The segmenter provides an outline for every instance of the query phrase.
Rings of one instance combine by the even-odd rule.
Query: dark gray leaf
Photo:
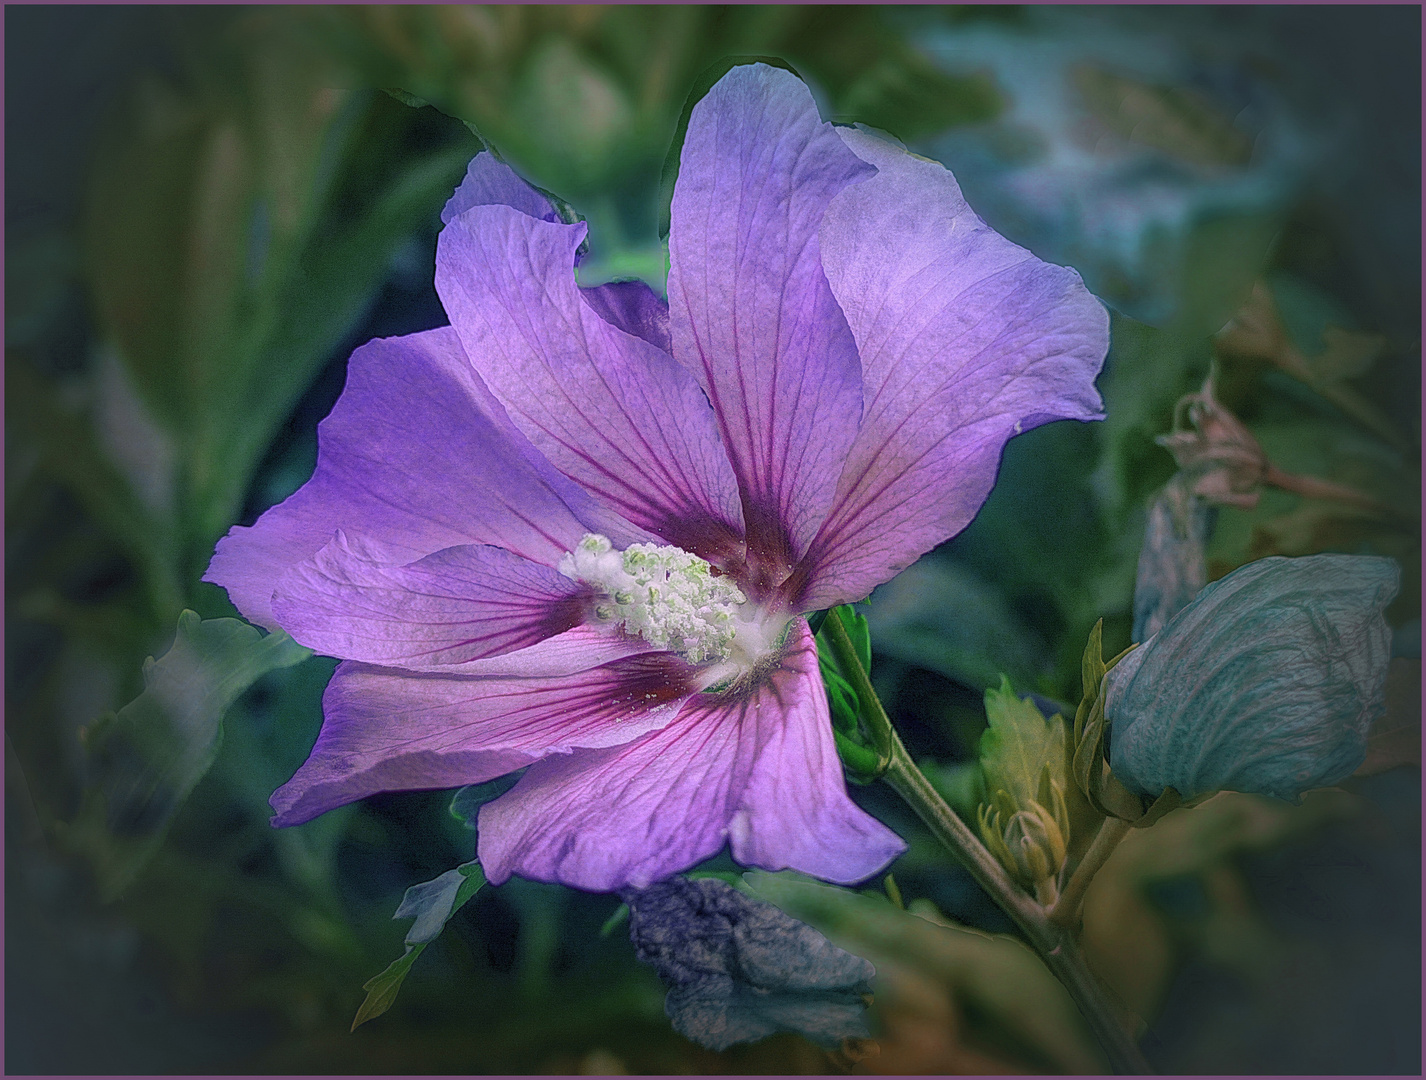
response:
[[[626,890],[621,895],[631,910],[630,933],[639,959],[652,965],[669,988],[665,1009],[678,1033],[715,1050],[764,1037],[778,1031],[793,1031],[823,1046],[835,1047],[844,1039],[868,1036],[864,1014],[875,969],[868,961],[837,948],[816,931],[767,903],[750,898],[719,879],[678,877],[642,890]]]

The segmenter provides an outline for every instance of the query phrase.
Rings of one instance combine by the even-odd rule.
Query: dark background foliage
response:
[[[197,581],[217,538],[297,489],[315,463],[315,428],[341,391],[347,354],[362,341],[443,324],[431,277],[439,209],[483,140],[591,223],[583,282],[663,274],[662,239],[686,109],[736,57],[767,57],[804,75],[828,119],[878,126],[953,168],[978,212],[1041,257],[1074,265],[1114,312],[1101,425],[1052,424],[1011,442],[994,495],[970,528],[871,598],[875,679],[913,751],[956,792],[985,722],[980,695],[1006,672],[1018,689],[1073,703],[1085,634],[1103,616],[1109,653],[1128,643],[1134,569],[1148,500],[1175,467],[1155,441],[1216,360],[1212,337],[1261,286],[1305,368],[1217,345],[1218,391],[1281,468],[1354,487],[1378,510],[1269,489],[1254,510],[1223,509],[1209,554],[1213,578],[1264,554],[1388,553],[1403,564],[1390,703],[1395,717],[1420,715],[1420,8],[1409,7],[1198,8],[544,7],[6,7],[6,1071],[11,1072],[1094,1072],[1099,1060],[1043,975],[1011,946],[964,929],[1006,930],[1002,917],[878,786],[855,795],[912,842],[894,871],[910,915],[875,889],[820,894],[774,880],[767,894],[876,963],[880,1053],[857,1062],[785,1035],[715,1055],[675,1036],[662,1014],[662,989],[620,932],[600,935],[618,900],[519,880],[477,894],[419,961],[392,1011],[348,1035],[364,982],[399,954],[404,926],[390,920],[404,889],[471,858],[475,836],[447,812],[448,792],[379,796],[294,830],[270,830],[266,800],[311,748],[332,663],[319,657],[267,674],[227,712],[216,757],[155,819],[119,826],[83,815],[99,771],[82,734],[141,692],[143,658],[165,653],[184,607],[210,619],[234,614],[222,591]],[[1374,772],[1295,807],[1242,798],[1176,814],[1117,854],[1091,896],[1087,946],[1099,971],[1148,1023],[1147,1053],[1166,1072],[1419,1072],[1419,738]]]

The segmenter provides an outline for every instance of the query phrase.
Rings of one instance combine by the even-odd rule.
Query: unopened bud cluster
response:
[[[726,659],[731,651],[738,608],[747,598],[730,579],[715,576],[709,563],[679,548],[641,543],[619,552],[608,538],[587,533],[573,551],[564,555],[557,568],[565,576],[596,587],[604,595],[595,603],[595,616],[601,623],[620,626],[656,646],[678,652],[694,663]]]
[[[1058,894],[1059,876],[1066,859],[1070,826],[1062,781],[1044,778],[1041,788],[1049,805],[1031,798],[1025,807],[1016,807],[1005,792],[999,792],[991,804],[982,804],[979,810],[980,831],[987,848],[1017,880],[1034,891],[1038,899],[1046,905],[1053,903]]]

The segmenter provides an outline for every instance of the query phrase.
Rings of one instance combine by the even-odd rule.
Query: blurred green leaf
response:
[[[1190,89],[1165,85],[1152,85],[1083,63],[1072,71],[1072,81],[1092,114],[1114,132],[1129,140],[1158,148],[1179,159],[1197,164],[1244,166],[1250,161],[1254,145],[1251,136],[1234,125],[1233,119],[1214,102]]]
[[[393,918],[412,918],[416,920],[405,939],[406,951],[382,972],[363,985],[368,994],[356,1014],[350,1030],[388,1011],[394,1003],[400,988],[416,959],[439,934],[451,916],[463,906],[486,882],[478,862],[471,861],[446,872],[434,880],[409,887]]]
[[[1174,403],[1201,384],[1210,364],[1208,337],[1161,329],[1112,313],[1110,354],[1099,386],[1105,402],[1106,419],[1095,426],[1102,450],[1092,479],[1111,522],[1116,523],[1166,483],[1176,469],[1170,454],[1154,442],[1155,437],[1172,429]]]
[[[37,467],[70,491],[107,534],[117,541],[145,578],[153,618],[167,621],[181,604],[181,588],[175,573],[174,527],[147,507],[101,447],[91,424],[80,414],[63,407],[58,389],[39,376],[21,355],[10,354],[5,365],[7,427],[13,437],[38,451]]]
[[[541,186],[575,200],[621,188],[646,195],[657,191],[659,164],[680,134],[679,115],[690,89],[707,89],[700,81],[710,67],[733,58],[767,57],[785,60],[825,92],[831,115],[841,122],[863,122],[908,140],[995,116],[1003,102],[987,76],[944,73],[877,9],[860,7],[706,6],[648,5],[636,8],[535,6],[332,9],[312,13],[322,37],[377,85],[395,87],[475,126],[522,172]],[[638,243],[654,239],[656,218],[633,198],[625,200],[629,236]]]
[[[1028,1071],[1045,1070],[1089,1074],[1103,1072],[1103,1061],[1066,991],[1026,945],[1010,937],[987,934],[950,922],[925,899],[912,900],[905,912],[884,899],[810,881],[792,873],[750,872],[743,877],[754,893],[822,932],[839,947],[871,960],[877,969],[875,1012],[882,1018],[878,1069],[889,1072]],[[939,1056],[930,1060],[909,1057],[926,1049],[899,1045],[896,1036],[909,1027],[898,1011],[936,1015],[942,1028],[931,1037],[931,1045],[942,1042]],[[966,1046],[994,1046],[1004,1057],[986,1058]]]
[[[875,591],[867,608],[868,623],[879,653],[926,668],[981,691],[995,684],[1003,671],[1023,685],[1036,685],[1047,667],[1046,646],[1018,620],[999,591],[962,564],[944,559],[924,558]]]
[[[1353,489],[1377,502],[1377,509],[1332,499],[1310,498],[1267,487],[1253,509],[1222,507],[1207,550],[1210,578],[1217,578],[1250,561],[1273,555],[1297,556],[1327,551],[1380,554],[1396,558],[1403,568],[1402,591],[1387,613],[1389,620],[1397,623],[1419,615],[1420,533],[1420,476],[1383,442],[1346,420],[1304,413],[1295,401],[1280,397],[1281,387],[1293,385],[1276,373],[1258,389],[1256,407],[1270,419],[1253,424],[1253,433],[1274,465],[1290,473],[1324,479]]]
[[[217,756],[223,716],[242,693],[266,672],[296,664],[312,654],[283,633],[264,634],[237,619],[204,620],[187,610],[180,616],[174,644],[160,659],[149,658],[143,668],[144,692],[124,708],[99,720],[83,734],[92,774],[79,815],[65,831],[68,841],[94,859],[102,894],[110,900],[124,890],[160,845],[173,817]]]
[[[1365,803],[1339,788],[1308,792],[1300,806],[1263,796],[1224,792],[1191,809],[1174,810],[1150,828],[1132,830],[1095,876],[1085,898],[1083,944],[1090,964],[1127,1006],[1141,1017],[1153,1017],[1161,1007],[1168,983],[1187,946],[1223,966],[1246,972],[1281,958],[1282,942],[1254,906],[1232,857],[1241,852],[1263,850],[1320,827],[1325,823],[1361,815]],[[1154,883],[1193,880],[1202,891],[1204,906],[1193,941],[1185,941],[1173,915],[1151,899]]]
[[[1385,710],[1369,729],[1366,759],[1353,776],[1369,776],[1403,765],[1415,765],[1419,769],[1422,763],[1422,664],[1419,658],[1395,657],[1389,663],[1385,689]]]
[[[200,74],[181,88],[151,76],[108,135],[107,166],[92,183],[85,225],[89,270],[102,330],[133,376],[135,388],[178,443],[180,502],[185,511],[185,577],[237,515],[253,472],[293,405],[363,310],[385,275],[390,254],[414,232],[430,225],[477,144],[455,125],[448,136],[457,143],[414,152],[402,143],[420,116],[385,95],[332,88],[345,82],[330,57],[256,17],[238,20],[233,32],[253,44],[230,63],[201,66],[213,45],[196,45],[192,60]]]
[[[986,799],[985,778],[979,761],[942,764],[928,760],[917,763],[918,767],[941,797],[963,818],[974,821],[978,806]]]

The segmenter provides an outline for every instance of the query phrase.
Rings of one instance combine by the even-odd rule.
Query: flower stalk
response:
[[[1122,1022],[1108,992],[1089,968],[1072,931],[1018,885],[915,765],[888,719],[839,617],[831,613],[822,628],[843,672],[865,705],[864,717],[874,738],[886,738],[887,765],[883,778],[918,815],[941,844],[964,865],[976,882],[1002,908],[1072,997],[1117,1074],[1149,1074],[1153,1071]]]
[[[1082,924],[1081,911],[1085,894],[1092,879],[1133,826],[1130,822],[1115,817],[1105,819],[1086,853],[1074,870],[1050,913],[1051,920],[1076,933]]]

